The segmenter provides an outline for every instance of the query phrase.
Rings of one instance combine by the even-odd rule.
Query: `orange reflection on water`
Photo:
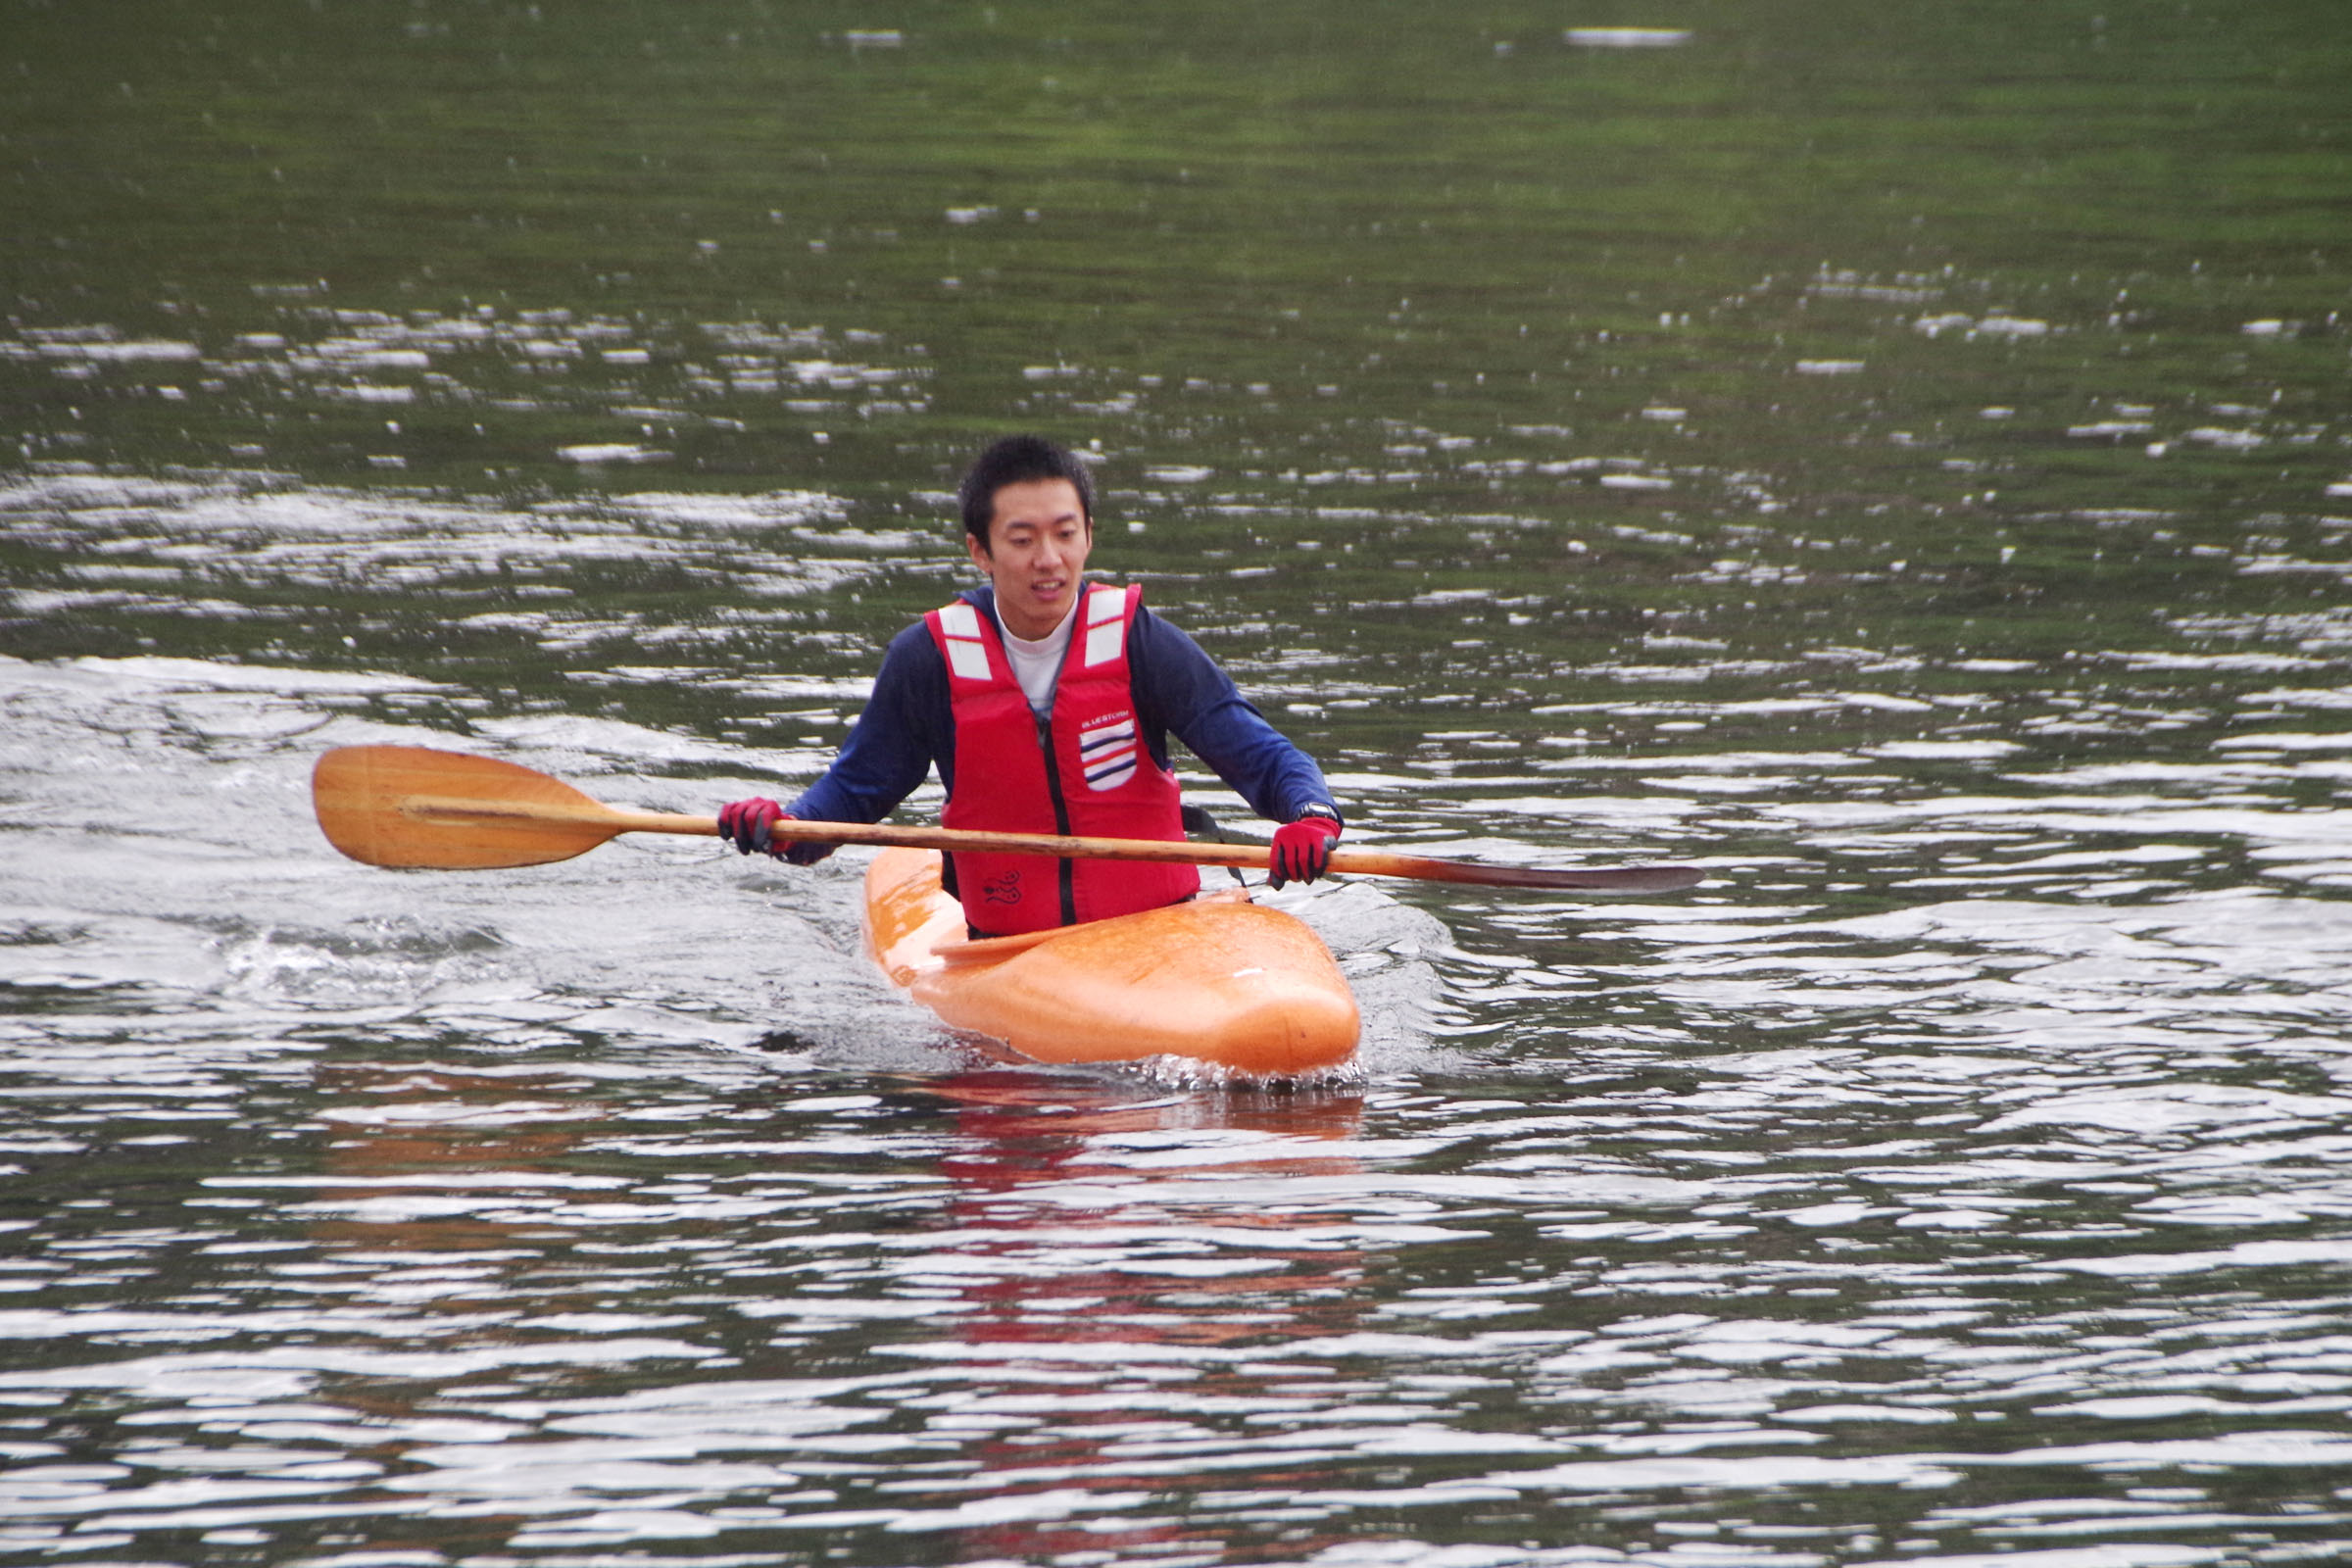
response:
[[[960,1139],[941,1168],[957,1183],[949,1214],[964,1239],[941,1238],[962,1257],[998,1264],[963,1288],[977,1311],[956,1319],[973,1360],[1001,1368],[954,1413],[961,1419],[1004,1424],[966,1445],[1016,1513],[1022,1496],[1076,1490],[1103,1502],[1063,1504],[1057,1517],[997,1522],[956,1532],[964,1552],[1038,1562],[1072,1553],[1222,1550],[1237,1522],[1202,1524],[1136,1502],[1140,1494],[1180,1495],[1205,1481],[1279,1493],[1331,1484],[1310,1455],[1266,1446],[1269,1433],[1236,1413],[1267,1406],[1272,1383],[1328,1375],[1321,1357],[1285,1366],[1286,1345],[1353,1331],[1373,1294],[1364,1288],[1365,1259],[1323,1212],[1329,1180],[1360,1173],[1348,1146],[1360,1132],[1364,1106],[1358,1094],[1182,1095],[1136,1103],[1131,1085],[1093,1085],[1029,1074],[980,1071],[925,1084],[922,1091],[952,1102]],[[1339,1538],[1286,1529],[1284,1550],[1311,1553]]]

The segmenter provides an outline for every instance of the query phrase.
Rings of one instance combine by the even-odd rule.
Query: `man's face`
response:
[[[995,493],[987,545],[967,534],[967,547],[973,563],[990,577],[996,591],[999,612],[1007,629],[1020,638],[1037,641],[1054,630],[1071,609],[1092,544],[1091,526],[1074,484],[1060,478],[1008,483]]]

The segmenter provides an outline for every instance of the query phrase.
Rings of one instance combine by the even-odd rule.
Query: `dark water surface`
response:
[[[510,1568],[782,1563],[2148,1567],[2343,1560],[2352,1538],[2352,26],[2320,0],[1472,6],[0,3],[0,1562]],[[1355,976],[1370,1027],[1359,1076],[1295,1095],[994,1063],[893,996],[858,952],[855,856],[806,873],[645,835],[532,871],[394,875],[338,859],[310,818],[308,767],[338,743],[444,743],[543,767],[613,802],[694,811],[810,778],[855,719],[882,642],[967,578],[944,494],[980,440],[1033,424],[1100,455],[1102,565],[1196,633],[1329,768],[1362,842],[1530,863],[1687,858],[1711,872],[1691,894],[1612,901],[1361,883],[1285,892]]]

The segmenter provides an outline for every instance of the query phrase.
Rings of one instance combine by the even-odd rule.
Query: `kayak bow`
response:
[[[879,852],[866,873],[864,918],[868,949],[890,978],[952,1026],[1002,1041],[1023,1056],[1052,1063],[1103,1063],[1177,1055],[1254,1077],[1293,1078],[1345,1064],[1355,1053],[1361,1020],[1345,977],[1320,939],[1297,918],[1227,893],[1152,910],[1015,937],[968,940],[961,907],[940,888],[940,857],[932,852],[899,848]]]

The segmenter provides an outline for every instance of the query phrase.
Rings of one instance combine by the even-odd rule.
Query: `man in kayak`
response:
[[[828,772],[787,807],[760,797],[724,807],[719,831],[745,855],[760,851],[807,865],[834,847],[772,840],[776,819],[878,822],[937,769],[948,796],[941,821],[950,828],[1165,840],[1185,837],[1166,737],[1172,732],[1262,815],[1276,821],[1270,884],[1314,881],[1343,826],[1318,765],[1269,725],[1192,638],[1141,607],[1141,590],[1086,582],[1083,573],[1094,541],[1092,478],[1068,451],[1033,436],[997,441],[974,464],[958,491],[969,558],[990,580],[902,631],[889,645],[869,701]],[[1195,866],[960,853],[949,857],[943,875],[975,935],[1004,935],[1063,926],[1185,901],[1200,892]]]

